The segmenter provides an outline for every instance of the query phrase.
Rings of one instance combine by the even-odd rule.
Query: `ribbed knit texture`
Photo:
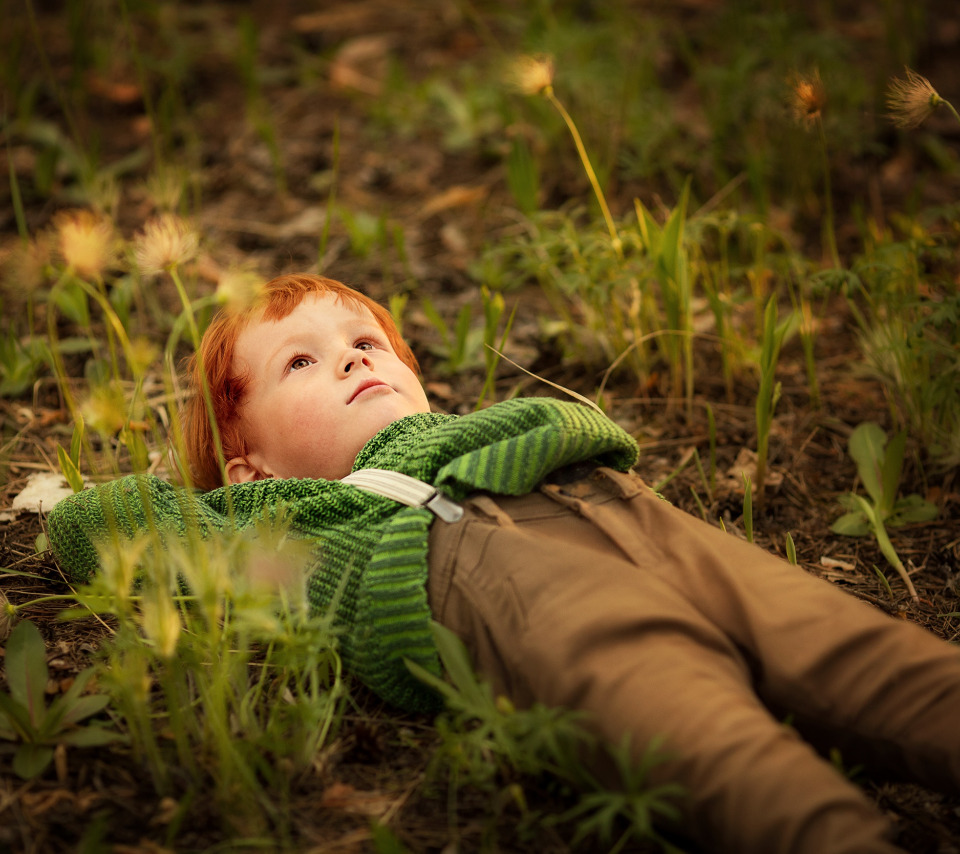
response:
[[[49,537],[59,561],[74,580],[85,582],[98,567],[96,543],[113,536],[129,539],[152,522],[166,536],[181,536],[192,526],[205,535],[230,528],[242,529],[263,518],[264,509],[290,509],[294,529],[317,544],[318,561],[308,580],[308,597],[313,608],[324,612],[333,607],[341,634],[340,650],[345,667],[388,702],[410,711],[436,709],[439,698],[411,675],[403,661],[406,657],[439,675],[440,665],[430,632],[426,591],[428,530],[435,517],[428,509],[411,508],[340,482],[306,479],[264,480],[227,487],[200,494],[173,487],[150,475],[126,477],[82,492],[57,504],[48,518]],[[432,483],[457,501],[476,490],[515,496],[529,492],[551,471],[571,463],[592,460],[626,472],[638,459],[636,442],[606,417],[581,405],[544,398],[507,401],[462,417],[428,413],[401,418],[375,435],[360,452],[353,468],[391,469]]]

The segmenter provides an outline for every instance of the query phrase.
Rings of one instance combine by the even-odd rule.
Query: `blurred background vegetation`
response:
[[[865,572],[844,569],[843,581],[952,635],[960,423],[960,120],[928,96],[960,102],[960,6],[953,0],[508,0],[164,2],[157,0],[0,0],[0,469],[9,499],[36,470],[62,471],[70,485],[145,469],[176,479],[177,408],[183,397],[179,368],[215,309],[245,304],[260,282],[281,272],[314,271],[346,281],[388,304],[421,358],[427,388],[437,406],[457,413],[519,393],[555,393],[523,370],[592,398],[637,436],[645,450],[641,473],[678,503],[814,568],[825,554],[854,552]],[[204,664],[231,635],[205,636],[196,616],[166,605],[124,611],[121,638],[104,655],[117,672],[166,674],[172,694],[152,701],[114,678],[111,709],[144,750],[156,789],[133,812],[176,795],[178,818],[165,831],[171,845],[181,824],[209,842],[165,755],[170,714],[206,677],[236,686],[239,712],[226,701],[209,713],[224,725],[185,788],[213,793],[216,834],[281,832],[286,846],[311,835],[295,810],[330,777],[321,759],[337,754],[337,734],[386,761],[415,748],[413,778],[429,765],[449,775],[447,826],[426,835],[440,847],[457,826],[456,794],[473,782],[472,815],[490,813],[516,847],[536,845],[538,813],[527,803],[551,761],[529,746],[538,726],[567,726],[567,721],[519,717],[487,697],[459,709],[440,729],[412,732],[380,710],[369,714],[341,682],[326,625],[279,626],[291,650],[322,634],[326,684],[310,682],[311,659],[282,658],[279,680],[303,702],[288,715],[267,713],[277,694],[246,677],[257,650],[244,647],[239,666],[211,673]],[[890,85],[910,68],[923,76],[916,127],[898,127],[889,115]],[[138,657],[149,614],[197,673],[178,659]],[[4,534],[53,574],[35,519]],[[249,782],[250,826],[231,826],[232,780],[211,782],[221,772]],[[204,744],[204,721],[182,719],[175,748],[182,759]],[[642,786],[609,812],[635,831],[642,823]],[[223,734],[241,718],[259,740],[241,757]],[[829,532],[842,502],[862,514],[844,529],[858,545]],[[871,465],[889,471],[867,500],[853,498]],[[402,850],[396,838],[365,831],[382,851]],[[320,745],[307,730],[319,720],[332,741]],[[589,813],[578,813],[581,829],[604,830]],[[389,782],[430,801],[409,778]],[[905,582],[871,570],[887,560]],[[847,439],[880,435],[867,452]],[[912,577],[931,606],[910,598]],[[401,826],[408,844],[426,830]],[[391,750],[368,733],[390,731]],[[20,566],[16,544],[2,559]],[[262,760],[287,757],[268,774]],[[179,612],[188,633],[170,628]]]

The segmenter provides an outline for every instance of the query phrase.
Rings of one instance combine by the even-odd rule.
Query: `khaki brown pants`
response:
[[[676,509],[660,499],[636,477],[603,468],[567,484],[549,483],[525,497],[474,496],[465,502],[466,517],[455,525],[436,521],[431,529],[429,599],[435,617],[465,641],[480,672],[519,706],[537,702],[585,711],[598,735],[615,746],[627,732],[638,758],[653,737],[664,736],[667,761],[655,770],[653,782],[674,781],[686,787],[683,827],[708,849],[739,854],[788,852],[880,854],[899,850],[887,840],[888,824],[858,788],[845,779],[783,720],[790,714],[797,728],[841,750],[845,762],[866,761],[872,769],[900,774],[948,792],[960,792],[960,652],[916,626],[890,617],[777,558]]]

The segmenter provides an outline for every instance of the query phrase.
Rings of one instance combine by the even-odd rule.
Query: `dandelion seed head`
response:
[[[157,275],[191,260],[197,253],[199,245],[198,235],[179,217],[173,214],[165,213],[151,220],[134,239],[134,253],[137,267],[144,276]]]
[[[516,58],[507,71],[506,78],[508,85],[525,95],[537,95],[552,86],[554,74],[554,65],[551,57],[544,55],[533,56],[526,55]]]
[[[797,121],[809,127],[821,119],[823,109],[827,100],[826,91],[819,74],[816,70],[812,75],[808,76],[797,75],[792,87],[791,104],[792,110]]]
[[[65,263],[79,275],[85,278],[99,277],[114,260],[116,240],[113,225],[108,219],[98,216],[87,209],[61,212],[54,220],[57,237],[58,250]]]
[[[893,78],[888,88],[886,102],[889,111],[888,116],[896,126],[907,129],[917,127],[944,101],[927,79],[908,68],[905,68],[906,78]]]

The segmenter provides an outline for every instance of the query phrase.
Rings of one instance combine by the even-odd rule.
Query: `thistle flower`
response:
[[[791,102],[792,110],[797,121],[809,127],[813,125],[821,119],[823,109],[827,101],[826,92],[818,71],[816,71],[809,77],[798,75],[794,81]]]
[[[95,387],[81,407],[81,412],[84,422],[103,436],[113,436],[122,429],[127,419],[127,411],[126,402],[122,391],[118,386],[111,383]]]
[[[239,313],[253,304],[263,289],[263,278],[250,270],[232,269],[224,272],[219,276],[216,292],[216,300],[224,306],[229,313]]]
[[[135,378],[142,377],[159,356],[159,349],[151,340],[143,336],[138,336],[131,340],[127,354],[130,370]]]
[[[115,236],[113,226],[110,221],[87,210],[63,211],[54,219],[57,235],[59,252],[66,264],[72,268],[77,274],[86,278],[99,277],[115,258]]]
[[[143,275],[156,275],[187,262],[196,255],[199,243],[198,235],[180,218],[172,214],[163,214],[149,221],[142,231],[134,237],[134,253],[137,266]]]
[[[53,248],[53,236],[47,232],[42,232],[34,238],[26,242],[19,241],[5,261],[3,281],[6,289],[10,294],[27,295],[42,287],[47,282],[47,267],[52,260]]]
[[[905,68],[906,79],[893,78],[888,88],[886,102],[889,109],[888,116],[896,126],[907,129],[917,127],[940,106],[946,104],[956,114],[949,102],[942,98],[927,79],[908,68]]]
[[[539,94],[552,87],[554,72],[553,59],[545,55],[535,56],[526,55],[517,58],[509,68],[507,74],[507,81],[513,88],[525,95],[534,95]]]
[[[181,167],[167,164],[162,164],[155,168],[145,183],[146,194],[155,207],[161,211],[172,211],[177,208],[188,180],[188,172]]]

